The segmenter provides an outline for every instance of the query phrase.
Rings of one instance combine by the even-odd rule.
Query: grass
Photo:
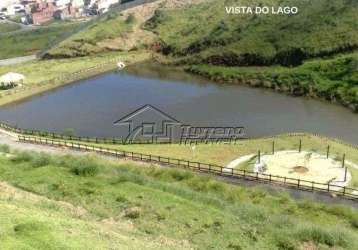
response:
[[[117,228],[113,230],[114,225],[107,223],[98,221],[90,215],[81,215],[77,212],[79,209],[69,203],[59,202],[53,200],[49,200],[44,197],[31,194],[18,189],[11,189],[12,193],[6,192],[8,187],[1,184],[0,189],[0,204],[1,214],[7,216],[0,216],[1,232],[1,249],[106,249],[112,246],[121,246],[121,249],[169,249],[162,246],[157,242],[148,241],[146,238],[139,236],[135,229],[130,229],[129,225],[125,223],[115,223]],[[173,246],[173,250],[178,248]],[[131,236],[136,234],[135,238]]]
[[[336,205],[326,205],[306,200],[295,201],[285,193],[270,194],[262,189],[234,186],[216,181],[208,177],[197,176],[181,170],[160,168],[150,165],[122,161],[117,162],[77,156],[48,156],[47,166],[34,167],[33,162],[42,155],[32,152],[26,157],[13,161],[21,152],[13,152],[13,158],[0,156],[0,179],[37,195],[26,193],[25,198],[17,194],[22,190],[16,190],[17,195],[0,200],[2,215],[0,221],[2,226],[1,241],[5,248],[18,248],[22,246],[28,246],[38,249],[54,249],[57,242],[64,248],[77,248],[75,249],[118,247],[123,245],[123,249],[150,249],[156,247],[164,249],[299,249],[306,244],[322,248],[357,249],[357,238],[358,214],[355,209]],[[93,175],[78,175],[71,170],[79,164],[75,161],[82,161],[84,167],[90,164],[97,166],[98,172]]]
[[[13,57],[18,57],[36,54],[38,52],[43,50],[52,44],[60,37],[72,32],[79,24],[77,23],[66,23],[62,24],[50,25],[50,26],[37,29],[22,31],[1,35],[0,36],[0,42],[1,46],[0,55],[0,59],[12,58]]]
[[[76,72],[103,64],[107,63],[111,60],[117,59],[125,62],[128,64],[134,63],[145,60],[149,58],[147,52],[138,51],[129,53],[125,52],[116,52],[101,54],[101,55],[78,58],[61,59],[51,60],[43,60],[33,61],[15,65],[7,66],[0,66],[0,75],[10,72],[15,72],[23,74],[26,78],[23,83],[23,87],[18,87],[19,90],[0,91],[0,105],[5,104],[34,95],[64,84],[71,82],[71,79],[63,79],[64,76],[68,76]],[[103,68],[100,68],[94,72],[89,72],[79,78],[84,78],[96,74],[117,68],[115,61],[110,64]]]
[[[274,67],[229,67],[206,65],[199,65],[188,67],[188,71],[194,73],[219,81],[224,81],[248,84],[257,87],[262,87],[274,89],[278,91],[285,92],[297,96],[304,96],[317,97],[335,102],[339,102],[357,112],[358,112],[358,71],[356,70],[358,63],[358,53],[353,53],[338,56],[332,59],[318,59],[307,61],[302,65],[294,68],[288,68],[276,66]]]
[[[87,56],[102,53],[109,50],[99,44],[100,42],[113,39],[124,36],[126,34],[132,31],[133,25],[135,24],[135,20],[133,16],[124,17],[117,12],[112,12],[106,15],[105,15],[98,20],[92,24],[87,26],[83,29],[69,37],[51,49],[47,52],[46,57],[53,58],[63,58],[83,56]]]
[[[346,156],[345,160],[358,164],[358,149],[353,147],[330,139],[309,134],[299,135],[300,136],[280,135],[272,137],[254,139],[237,141],[236,143],[216,143],[208,144],[200,143],[196,145],[182,144],[129,144],[123,145],[80,142],[82,144],[93,145],[97,147],[100,146],[105,148],[116,149],[131,152],[155,155],[160,156],[197,162],[207,163],[225,166],[235,159],[246,155],[257,154],[258,150],[263,154],[272,152],[272,142],[275,141],[275,151],[290,150],[298,150],[300,139],[302,142],[302,150],[315,152],[324,155],[326,154],[327,146],[330,145],[330,157],[340,162],[344,153]],[[350,167],[350,171],[353,176],[353,180],[349,183],[349,187],[358,188],[358,170]],[[255,157],[248,162],[243,162],[238,168],[252,171],[249,162],[255,161]],[[63,140],[56,139],[62,142]],[[74,140],[72,142],[78,142]]]
[[[247,0],[240,1],[240,6],[297,6],[299,10],[298,15],[230,15],[226,13],[225,6],[237,6],[237,0],[213,0],[202,4],[176,10],[158,10],[153,18],[146,23],[146,28],[156,33],[163,45],[166,52],[176,56],[187,56],[194,61],[204,61],[216,64],[231,65],[270,65],[276,63],[284,65],[298,65],[305,59],[321,55],[334,54],[338,51],[349,51],[358,45],[357,19],[356,14],[358,7],[353,1],[339,0],[335,1],[327,0],[317,0],[311,3],[298,0],[258,0],[254,2]]]
[[[254,3],[248,0],[240,1],[240,6],[297,6],[299,10],[298,15],[231,15],[226,13],[225,6],[237,6],[237,0],[213,0],[201,4],[179,9],[171,10],[160,9],[156,11],[155,15],[146,23],[145,28],[153,32],[158,36],[158,40],[162,45],[161,52],[170,58],[161,60],[166,63],[192,65],[186,69],[190,72],[199,74],[217,81],[224,81],[244,83],[257,87],[264,87],[298,96],[310,96],[340,103],[358,113],[358,86],[357,63],[358,33],[356,13],[358,9],[357,4],[352,1],[342,0],[335,1],[327,0],[317,0],[311,3],[298,0],[259,0]],[[328,56],[338,56],[332,59],[321,59]],[[344,51],[347,55],[339,56]]]
[[[0,35],[4,33],[11,32],[17,30],[19,30],[21,27],[19,25],[12,23],[0,22]]]

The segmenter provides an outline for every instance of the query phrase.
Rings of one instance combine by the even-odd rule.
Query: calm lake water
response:
[[[129,128],[114,126],[114,122],[129,113],[146,104],[150,104],[169,114],[183,123],[195,126],[244,126],[247,135],[253,137],[270,135],[288,132],[310,132],[343,139],[354,144],[358,144],[358,115],[345,108],[324,102],[301,98],[296,98],[266,90],[235,85],[217,84],[182,72],[174,69],[153,65],[137,65],[120,72],[112,72],[66,86],[23,101],[0,108],[0,120],[25,128],[30,128],[58,132],[71,128],[76,135],[104,137],[121,137],[127,132]]]

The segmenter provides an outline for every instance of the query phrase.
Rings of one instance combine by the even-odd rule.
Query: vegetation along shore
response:
[[[204,1],[198,0],[185,1],[160,0],[120,12],[110,11],[96,21],[83,26],[72,34],[67,35],[63,41],[58,41],[51,46],[42,44],[42,62],[30,62],[20,67],[34,67],[68,59],[73,63],[77,60],[96,60],[103,55],[121,53],[130,55],[133,51],[159,55],[155,58],[161,58],[160,62],[183,67],[188,71],[214,80],[248,84],[257,87],[263,87],[298,96],[307,96],[339,103],[357,112],[358,108],[358,58],[357,54],[358,40],[358,29],[356,24],[357,2],[345,0],[332,1],[318,0],[309,5],[299,0],[283,1],[283,5],[287,2],[299,7],[300,12],[293,16],[287,15],[230,15],[225,12],[225,6],[233,6],[238,2],[234,0],[221,1],[217,0]],[[259,4],[276,6],[278,2],[267,0],[258,0]],[[33,33],[33,36],[43,36],[40,30]],[[7,72],[9,68],[0,67],[0,73]],[[7,50],[19,44],[13,43],[7,45]],[[59,24],[50,28],[64,30]],[[241,4],[249,4],[250,1],[241,1]],[[36,81],[40,81],[44,78],[39,75]],[[61,74],[72,69],[66,68]]]

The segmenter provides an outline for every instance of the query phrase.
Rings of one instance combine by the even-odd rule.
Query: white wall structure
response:
[[[25,11],[25,7],[23,5],[19,4],[12,4],[8,6],[7,9],[7,15],[9,15],[9,16],[17,14],[20,11]]]
[[[108,9],[112,4],[116,4],[119,3],[119,0],[99,0],[98,3],[98,9]]]
[[[56,6],[61,7],[66,5],[70,3],[72,1],[70,0],[55,0],[55,2]]]
[[[9,5],[14,4],[19,4],[20,2],[20,0],[0,0],[0,9],[5,8],[7,8]]]
[[[83,7],[84,5],[84,0],[72,0],[72,5],[75,7],[80,8],[78,7]]]

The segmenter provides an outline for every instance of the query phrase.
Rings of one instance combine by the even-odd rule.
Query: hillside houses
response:
[[[121,2],[121,0],[5,0],[1,0],[0,6],[2,15],[11,18],[14,16],[20,16],[23,23],[27,24],[42,25],[47,23],[55,19],[61,20],[79,18],[90,15],[95,15],[107,12],[110,7]]]

